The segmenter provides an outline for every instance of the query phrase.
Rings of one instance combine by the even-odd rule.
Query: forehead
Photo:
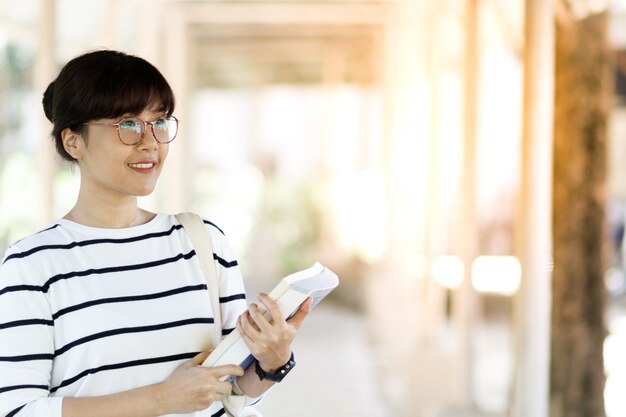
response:
[[[165,115],[166,111],[158,106],[152,106],[145,109],[138,113],[134,112],[127,112],[123,114],[119,117],[113,119],[132,118],[137,118],[148,121],[156,119]]]

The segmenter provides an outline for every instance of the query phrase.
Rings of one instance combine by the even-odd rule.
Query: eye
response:
[[[140,124],[137,120],[131,119],[125,119],[119,122],[119,126],[120,130],[136,133],[141,133],[141,128]]]
[[[153,123],[154,128],[158,130],[167,130],[168,128],[168,120],[165,118],[160,118],[156,120]]]

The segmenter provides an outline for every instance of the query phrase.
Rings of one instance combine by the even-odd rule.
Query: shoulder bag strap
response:
[[[188,235],[194,247],[204,275],[206,279],[214,314],[215,329],[213,345],[217,346],[221,340],[222,332],[221,312],[219,301],[219,294],[215,264],[212,257],[213,251],[210,237],[205,227],[202,219],[196,213],[179,213],[176,216]],[[227,396],[222,400],[226,416],[231,417],[263,417],[261,413],[252,406],[245,406],[247,396],[231,394]]]
[[[197,257],[206,280],[214,317],[214,324],[213,347],[217,346],[221,340],[222,336],[222,329],[221,312],[219,300],[219,292],[217,276],[213,256],[213,250],[210,237],[200,216],[194,213],[179,213],[176,216],[193,244]]]

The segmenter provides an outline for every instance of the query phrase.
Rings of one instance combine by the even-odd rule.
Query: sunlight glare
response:
[[[521,279],[521,267],[518,259],[513,256],[479,256],[474,261],[472,265],[471,279],[474,287],[478,292],[506,295],[513,295],[519,287]]]
[[[438,256],[433,260],[431,268],[431,273],[434,280],[441,285],[447,288],[454,289],[459,287],[463,281],[464,273],[464,265],[462,260],[459,256],[445,255],[443,256]]]
[[[626,415],[626,399],[623,394],[624,388],[626,385],[626,357],[623,356],[626,351],[626,315],[612,319],[609,325],[610,335],[605,339],[604,346],[604,360],[605,370],[607,377],[604,394],[606,413],[607,417],[620,417]]]
[[[352,175],[337,177],[331,187],[330,196],[335,226],[339,241],[342,246],[353,251],[366,261],[372,262],[380,258],[386,250],[386,232],[387,202],[382,175],[376,171],[368,170]]]

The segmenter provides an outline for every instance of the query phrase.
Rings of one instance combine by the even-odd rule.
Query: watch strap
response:
[[[258,376],[260,380],[266,379],[271,381],[280,382],[284,379],[287,374],[292,370],[296,363],[295,361],[293,352],[292,351],[290,358],[286,364],[279,368],[273,373],[269,373],[263,370],[257,359],[255,362],[255,371]]]

